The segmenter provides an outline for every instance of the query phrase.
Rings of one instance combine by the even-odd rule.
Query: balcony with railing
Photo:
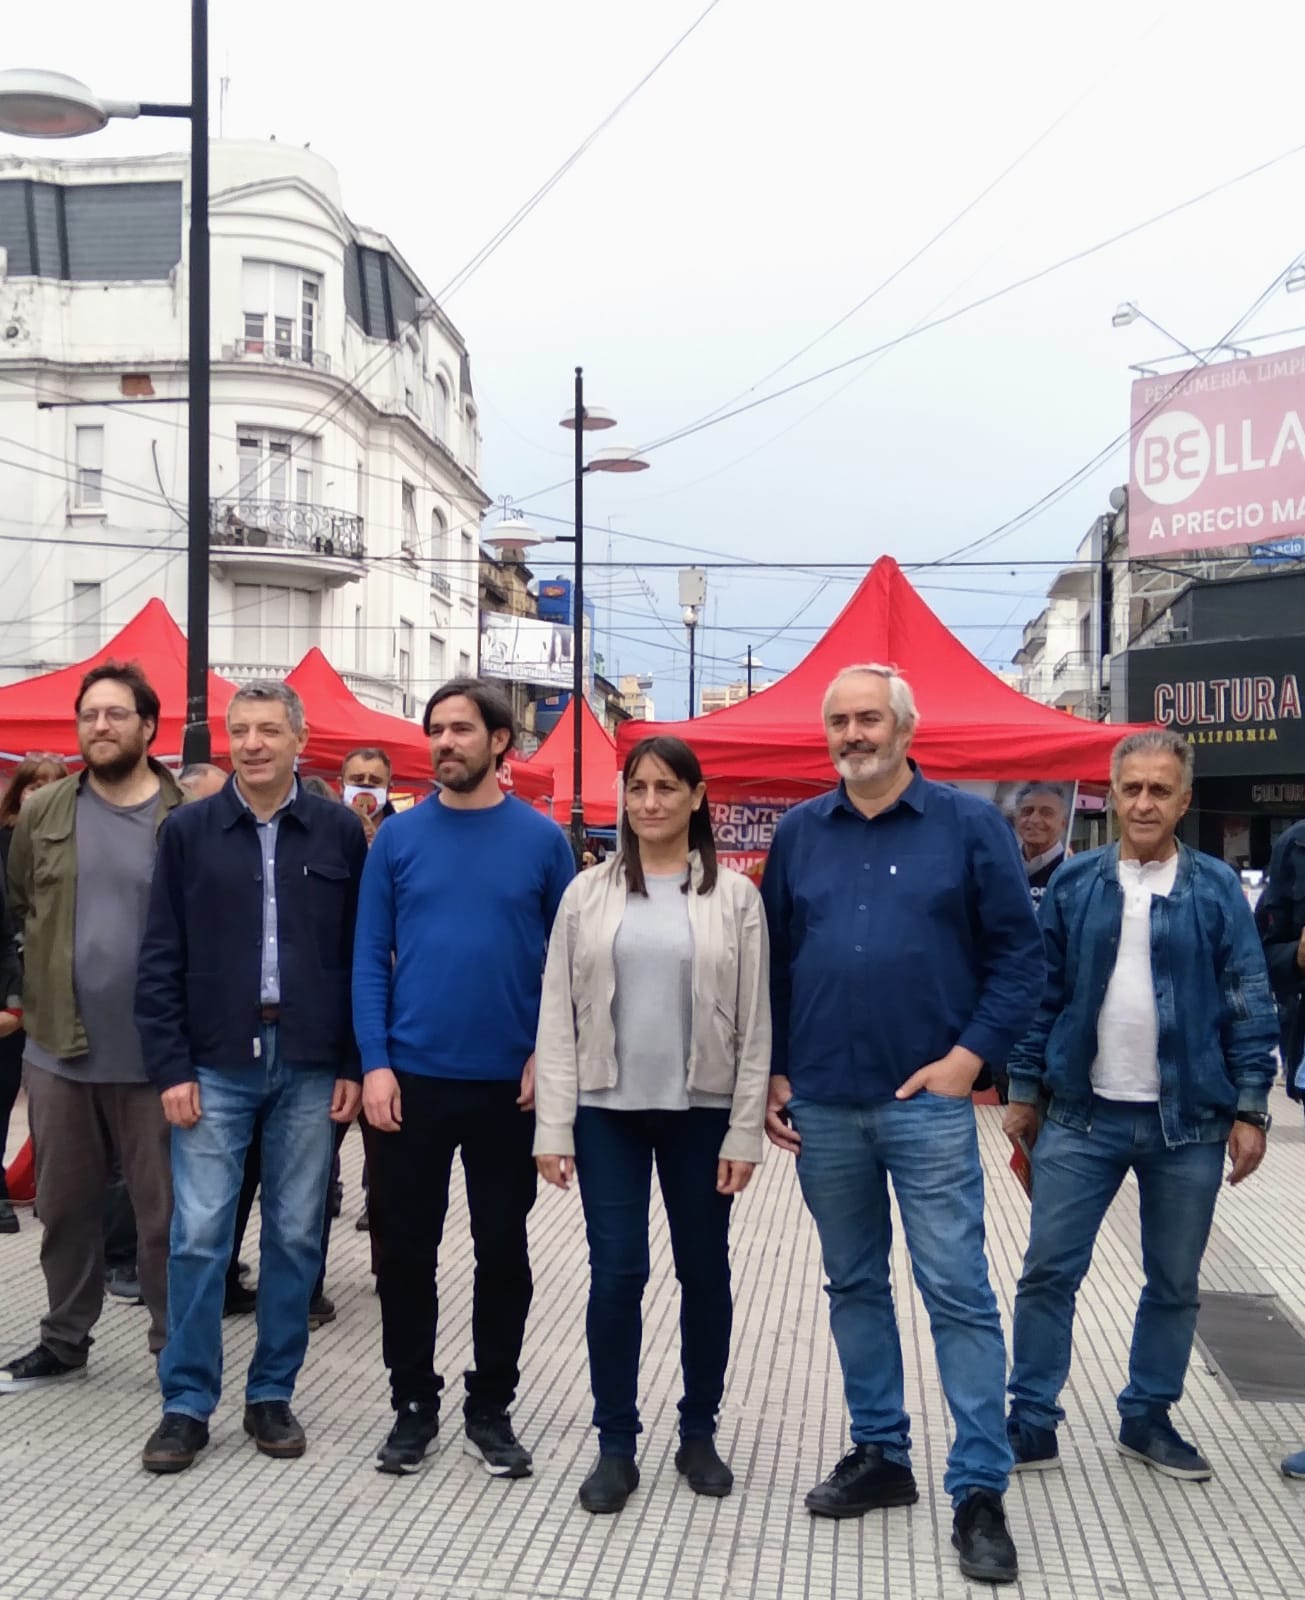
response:
[[[1059,707],[1081,711],[1090,700],[1095,705],[1098,659],[1091,651],[1076,650],[1066,653],[1059,658],[1052,671],[1052,703]]]
[[[268,573],[311,569],[332,588],[361,579],[365,561],[363,519],[355,514],[309,502],[250,498],[235,496],[210,501],[210,559],[214,566]]]
[[[431,571],[429,581],[431,591],[438,597],[447,601],[452,599],[452,586],[450,580],[442,574],[436,571]]]
[[[264,337],[260,338],[239,338],[222,345],[221,354],[223,360],[237,360],[304,367],[329,374],[332,360],[327,352],[317,348],[309,341],[299,338]]]

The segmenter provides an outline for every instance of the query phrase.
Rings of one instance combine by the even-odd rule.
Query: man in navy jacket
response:
[[[842,1366],[854,1447],[805,1501],[813,1515],[842,1518],[916,1501],[900,1342],[890,1282],[891,1177],[917,1282],[928,1309],[943,1388],[956,1424],[944,1484],[954,1507],[953,1540],[964,1575],[988,1582],[1015,1581],[1019,1564],[1002,1507],[1012,1458],[1003,1430],[1004,1342],[984,1252],[983,1183],[971,1091],[983,1064],[1004,1061],[1035,1013],[1045,967],[1027,882],[1009,825],[990,803],[927,780],[906,755],[919,721],[910,687],[892,667],[868,664],[845,668],[828,687],[822,717],[839,788],[790,810],[777,828],[761,888],[770,931],[773,1044],[767,1130],[773,1143],[796,1154],[798,1182],[820,1233],[834,1338]]]
[[[367,843],[348,809],[303,792],[294,765],[308,738],[302,703],[285,683],[270,681],[246,685],[232,698],[227,717],[234,777],[217,795],[177,810],[161,837],[139,970],[136,1011],[146,1064],[172,1128],[174,1207],[170,1244],[168,1340],[158,1365],[165,1414],[142,1454],[147,1471],[183,1471],[205,1444],[221,1388],[223,1287],[245,1157],[256,1123],[262,1130],[262,1216],[257,1343],[247,1379],[244,1426],[262,1453],[279,1458],[303,1455],[306,1435],[288,1406],[308,1343],[308,1307],[322,1258],[321,1229],[333,1148],[332,1124],[352,1120],[361,1099],[360,1070],[352,1033],[350,987],[355,915]]]

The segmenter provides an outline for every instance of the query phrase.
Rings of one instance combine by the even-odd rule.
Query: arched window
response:
[[[433,424],[435,437],[441,441],[447,443],[448,437],[450,396],[448,387],[442,375],[436,374],[434,386],[434,413]]]

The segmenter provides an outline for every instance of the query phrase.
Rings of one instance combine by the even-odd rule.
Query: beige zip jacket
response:
[[[687,1066],[689,1090],[733,1096],[729,1127],[720,1158],[757,1163],[761,1160],[771,1047],[768,941],[760,894],[747,877],[721,866],[714,892],[700,896],[701,862],[696,851],[690,857],[692,884],[687,899],[693,941],[691,1050]],[[613,945],[626,905],[627,884],[618,859],[577,875],[564,893],[549,941],[536,1046],[536,1154],[572,1155],[578,1093],[614,1087],[618,1077],[612,1007],[616,985]]]

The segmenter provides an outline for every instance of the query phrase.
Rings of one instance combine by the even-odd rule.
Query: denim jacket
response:
[[[1276,1015],[1263,952],[1237,876],[1224,863],[1180,845],[1176,881],[1170,895],[1153,897],[1150,908],[1151,958],[1158,1022],[1159,1108],[1164,1139],[1169,1146],[1226,1140],[1237,1111],[1264,1112],[1275,1071]],[[1049,975],[1034,1025],[1015,1050],[1009,1064],[1011,1102],[1034,1103],[1044,1094],[1050,1096],[1049,1117],[1069,1127],[1087,1131],[1091,1125],[1093,1098],[1090,1070],[1098,1050],[1097,1021],[1115,964],[1125,902],[1118,875],[1118,844],[1075,857],[1060,869],[1043,898],[1039,912]]]

